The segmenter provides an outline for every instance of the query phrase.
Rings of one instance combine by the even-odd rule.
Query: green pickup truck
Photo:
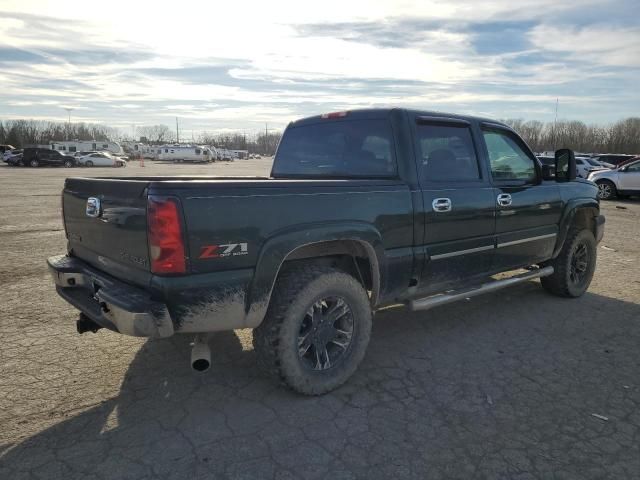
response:
[[[370,334],[373,313],[385,305],[400,304],[419,311],[536,278],[551,294],[579,298],[589,286],[596,266],[596,246],[605,231],[594,183],[575,178],[575,159],[570,149],[556,152],[555,165],[541,165],[522,139],[508,126],[490,119],[402,109],[370,109],[326,114],[292,122],[286,127],[269,177],[173,177],[67,178],[62,199],[68,253],[47,259],[58,293],[81,312],[76,326],[80,333],[106,328],[124,334],[149,337],[167,337],[177,333],[193,333],[192,367],[204,371],[210,366],[209,334],[216,331],[254,328],[254,345],[259,363],[298,393],[325,394],[348,380],[364,357]]]

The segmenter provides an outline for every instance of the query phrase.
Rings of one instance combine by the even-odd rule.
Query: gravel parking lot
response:
[[[589,293],[575,301],[546,295],[536,280],[508,290],[417,314],[395,308],[377,314],[367,357],[355,376],[341,389],[320,398],[305,398],[285,390],[257,372],[250,331],[217,334],[212,341],[212,369],[203,375],[190,371],[188,337],[149,341],[104,331],[80,336],[74,331],[77,312],[57,297],[45,267],[45,258],[65,251],[65,240],[60,218],[60,192],[65,176],[149,175],[174,174],[266,175],[270,169],[269,159],[207,165],[136,164],[120,169],[24,169],[0,166],[0,283],[0,479],[276,478],[394,478],[486,478],[491,479],[640,478],[640,220],[640,200],[603,203],[607,232],[598,249],[598,269]]]

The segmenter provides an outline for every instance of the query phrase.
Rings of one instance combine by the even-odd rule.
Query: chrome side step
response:
[[[483,284],[478,287],[460,291],[451,291],[447,293],[442,293],[408,302],[411,310],[416,311],[428,310],[434,307],[491,292],[536,278],[545,277],[554,274],[554,268],[549,266],[519,274],[509,278],[497,280]]]

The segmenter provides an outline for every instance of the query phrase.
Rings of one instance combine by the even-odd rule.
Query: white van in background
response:
[[[175,146],[164,146],[160,149],[161,151],[157,156],[158,160],[181,162],[196,162],[209,163],[214,161],[211,150],[205,146]]]

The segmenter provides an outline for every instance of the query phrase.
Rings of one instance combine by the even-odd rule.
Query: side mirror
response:
[[[573,151],[569,149],[560,149],[555,152],[555,173],[556,181],[574,181],[577,175],[577,170],[575,156]]]
[[[548,165],[546,164],[542,164],[542,179],[545,180],[554,180],[556,175],[555,168],[555,166]]]

